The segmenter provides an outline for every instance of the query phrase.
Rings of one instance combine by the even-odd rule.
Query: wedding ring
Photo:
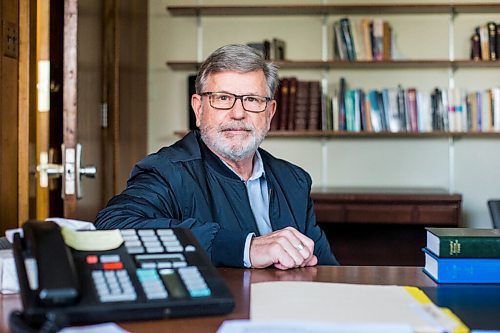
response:
[[[301,241],[301,243],[299,243],[296,247],[298,251],[302,251],[304,249],[304,245]]]

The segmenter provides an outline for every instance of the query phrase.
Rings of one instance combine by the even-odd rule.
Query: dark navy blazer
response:
[[[110,200],[106,208],[98,213],[95,224],[98,229],[181,227],[190,229],[216,266],[243,267],[243,254],[246,235],[251,232],[259,233],[250,205],[244,182],[235,174],[214,154],[208,149],[201,139],[198,131],[192,131],[173,145],[148,156],[134,166],[125,191]],[[315,242],[314,252],[320,265],[338,265],[324,233],[316,223],[312,200],[310,196],[311,178],[302,168],[275,157],[259,147],[269,191],[269,214],[273,231],[289,226],[294,227]]]

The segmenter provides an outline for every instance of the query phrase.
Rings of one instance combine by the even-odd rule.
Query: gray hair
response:
[[[226,71],[233,71],[245,73],[262,70],[265,76],[267,84],[269,97],[273,98],[275,92],[279,81],[278,66],[272,63],[266,62],[261,52],[249,46],[240,44],[230,44],[219,48],[212,53],[202,64],[199,70],[195,84],[197,94],[202,93],[209,75],[215,73]]]

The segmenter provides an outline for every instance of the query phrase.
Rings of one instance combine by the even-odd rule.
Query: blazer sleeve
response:
[[[308,212],[306,226],[306,235],[315,241],[314,252],[318,259],[318,265],[340,265],[331,250],[329,243],[325,234],[323,230],[317,225],[315,215],[313,201],[309,196],[308,205]]]
[[[232,232],[221,228],[218,223],[211,221],[205,221],[198,218],[183,217],[181,208],[170,183],[163,177],[153,170],[142,170],[136,165],[128,182],[127,187],[122,193],[112,198],[104,209],[99,212],[94,223],[97,229],[118,229],[131,228],[135,229],[150,228],[189,228],[216,266],[224,266],[243,267],[243,252],[246,235],[236,235]]]

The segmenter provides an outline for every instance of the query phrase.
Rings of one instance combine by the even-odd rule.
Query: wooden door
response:
[[[102,44],[101,5],[99,0],[87,0],[78,2],[77,0],[37,0],[37,110],[33,117],[37,121],[31,130],[36,132],[30,136],[35,140],[31,145],[37,148],[32,162],[37,165],[30,168],[38,171],[31,178],[36,197],[35,204],[29,215],[41,219],[54,216],[93,220],[95,214],[103,205],[101,180],[106,177],[101,168],[100,110],[102,85]],[[91,167],[86,167],[85,163],[93,163]],[[93,179],[89,180],[85,179],[89,174]]]
[[[42,218],[56,216],[92,220],[110,197],[123,189],[132,165],[146,154],[147,66],[147,1],[137,0],[64,0],[0,0],[0,12],[4,31],[12,44],[0,43],[0,86],[0,121],[0,232],[20,225],[29,218]],[[61,143],[76,153],[79,143],[82,147],[81,166],[94,165],[97,170],[95,179],[82,178],[82,199],[77,198],[75,170],[63,166]],[[50,177],[45,187],[40,188],[40,173],[35,171],[40,162],[40,152],[45,152],[46,162],[62,166],[64,172],[71,169],[74,182],[73,192],[61,197],[65,181]],[[38,72],[39,60],[50,60],[49,72]],[[44,79],[45,86],[36,86],[41,74]],[[49,94],[48,100],[39,100],[40,93]],[[40,51],[40,42],[45,39],[45,51]],[[79,166],[76,155],[69,162]],[[41,21],[47,22],[41,30],[37,23]],[[51,172],[61,171],[61,167],[54,167]],[[50,33],[41,36],[43,29]],[[45,106],[48,110],[38,111]],[[91,172],[91,168],[81,170]]]
[[[51,61],[52,65],[51,98],[55,103],[51,109],[50,150],[57,151],[62,142],[64,149],[59,156],[67,161],[60,160],[65,172],[63,180],[53,184],[49,202],[49,216],[61,216],[92,221],[109,198],[123,189],[132,165],[146,153],[146,120],[138,110],[146,109],[146,98],[147,42],[147,2],[136,0],[117,1],[113,0],[64,0],[64,7],[59,0],[51,0]],[[65,167],[69,164],[74,163],[74,169]],[[69,153],[75,155],[68,162]],[[85,177],[95,173],[91,180]],[[56,87],[62,87],[62,92]]]

